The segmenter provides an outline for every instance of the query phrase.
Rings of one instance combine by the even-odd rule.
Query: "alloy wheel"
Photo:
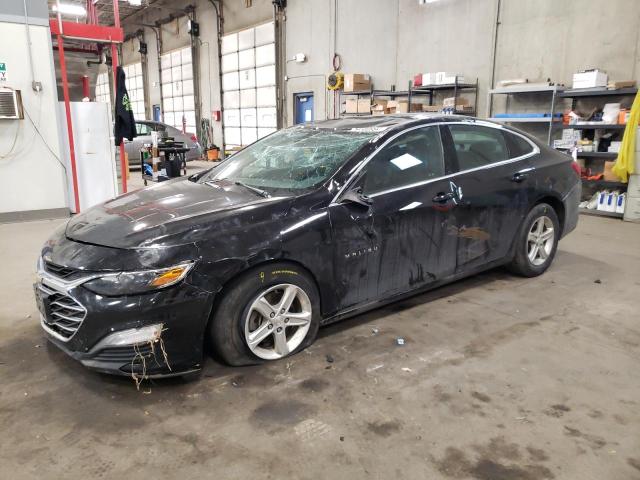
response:
[[[555,233],[552,220],[546,216],[541,216],[534,221],[527,236],[527,256],[532,265],[538,266],[543,265],[551,254],[555,241]]]
[[[267,360],[275,360],[286,356],[300,346],[304,340],[311,325],[312,313],[311,301],[303,289],[293,284],[280,284],[271,287],[260,293],[250,306],[245,319],[245,340],[248,347],[257,357]]]

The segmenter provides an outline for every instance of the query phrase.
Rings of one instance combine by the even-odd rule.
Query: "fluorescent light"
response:
[[[132,6],[141,6],[142,4],[142,0],[128,0],[128,3]]]
[[[411,155],[406,153],[389,161],[401,170],[405,170],[412,167],[423,163],[422,161]]]
[[[63,15],[67,15],[79,17],[82,16],[82,17],[86,16],[86,8],[80,5],[68,4],[62,4],[61,2],[59,13]],[[58,12],[58,8],[56,4],[53,4],[52,10],[57,13]]]

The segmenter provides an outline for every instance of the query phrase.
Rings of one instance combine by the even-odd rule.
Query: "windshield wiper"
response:
[[[237,185],[242,186],[254,192],[263,197],[267,198],[271,196],[269,193],[256,187],[248,185],[240,181],[235,181],[233,182]]]

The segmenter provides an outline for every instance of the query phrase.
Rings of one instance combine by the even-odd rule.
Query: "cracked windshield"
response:
[[[226,162],[197,181],[203,183],[225,180],[262,189],[280,189],[303,190],[317,186],[335,172],[343,162],[377,133],[369,131],[341,131],[305,128],[295,128],[277,132],[240,151]]]

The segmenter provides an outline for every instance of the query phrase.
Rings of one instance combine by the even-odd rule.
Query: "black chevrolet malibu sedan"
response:
[[[210,345],[215,355],[230,365],[252,364],[293,355],[313,342],[320,326],[499,265],[508,265],[516,274],[538,276],[550,266],[560,239],[576,227],[581,184],[573,160],[515,129],[468,117],[408,114],[404,115],[331,120],[281,130],[249,146],[213,169],[129,193],[75,216],[46,242],[40,255],[35,291],[43,328],[51,342],[88,367],[110,373],[155,376],[178,375],[200,369],[205,345]]]

